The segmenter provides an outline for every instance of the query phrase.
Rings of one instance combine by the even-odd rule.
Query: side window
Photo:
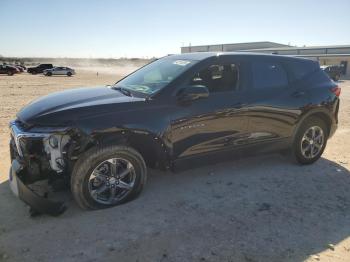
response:
[[[282,88],[287,86],[288,84],[288,79],[286,71],[283,68],[280,64],[271,62],[253,62],[252,67],[254,88],[256,89],[275,88],[280,87]]]
[[[237,64],[225,64],[223,65],[212,65],[202,70],[195,74],[195,75],[191,80],[191,85],[203,85],[207,87],[210,93],[220,92],[231,91],[237,90],[238,86],[239,76],[239,69]]]

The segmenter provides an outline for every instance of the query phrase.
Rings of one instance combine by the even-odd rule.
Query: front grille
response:
[[[49,134],[43,133],[35,133],[27,132],[22,128],[18,122],[19,121],[14,121],[10,123],[10,124],[12,139],[13,139],[19,156],[23,158],[23,149],[25,149],[25,146],[28,141],[34,140],[39,141],[37,140],[42,141],[42,139],[49,136]]]
[[[43,138],[38,138],[26,137],[22,139],[21,139],[20,143],[23,153],[23,154],[34,155],[44,155],[44,151]]]
[[[47,178],[47,176],[50,171],[49,161],[47,161],[47,156],[45,152],[44,153],[43,139],[48,136],[48,134],[40,133],[32,133],[24,131],[20,128],[16,122],[11,122],[11,131],[10,150],[11,160],[17,159],[22,165],[24,170],[23,174],[22,179],[25,184],[30,184],[36,181]]]

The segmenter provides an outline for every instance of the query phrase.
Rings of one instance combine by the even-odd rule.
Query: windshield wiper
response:
[[[117,87],[113,86],[112,89],[120,91],[121,93],[127,96],[132,97],[132,95],[131,91],[125,88],[121,87]]]

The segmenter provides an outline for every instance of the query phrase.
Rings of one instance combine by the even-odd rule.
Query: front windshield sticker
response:
[[[173,64],[182,66],[186,66],[186,65],[191,63],[191,61],[183,60],[177,60],[173,62]]]
[[[148,86],[142,85],[136,86],[138,85],[129,85],[131,86],[127,86],[129,87],[133,90],[140,92],[148,93],[152,93],[151,87],[150,89]]]

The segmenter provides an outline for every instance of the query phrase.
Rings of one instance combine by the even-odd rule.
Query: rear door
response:
[[[252,60],[250,64],[251,74],[249,89],[248,124],[249,134],[248,143],[251,144],[262,142],[273,142],[287,138],[291,136],[294,124],[300,115],[304,106],[306,106],[308,102],[307,96],[302,86],[292,82],[290,76],[284,63],[276,59],[261,59],[257,60]]]

